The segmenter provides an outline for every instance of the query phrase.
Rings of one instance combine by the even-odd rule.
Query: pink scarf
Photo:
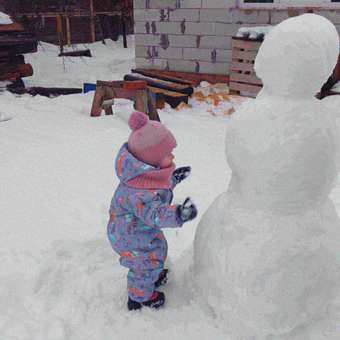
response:
[[[152,170],[134,178],[127,182],[128,185],[135,188],[146,189],[170,189],[172,186],[172,175],[175,168],[175,163],[171,166],[166,168]]]

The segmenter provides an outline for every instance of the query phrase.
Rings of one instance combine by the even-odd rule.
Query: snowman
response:
[[[339,38],[334,25],[323,17],[311,13],[285,20],[276,26],[265,38],[255,62],[255,71],[265,84],[257,98],[244,104],[232,117],[227,128],[225,144],[227,161],[232,171],[228,190],[216,198],[199,223],[194,241],[194,270],[196,291],[209,310],[222,324],[231,340],[340,340],[340,221],[329,196],[337,176],[338,139],[335,116],[336,112],[330,112],[322,101],[316,100],[315,95],[332,72],[339,53]]]

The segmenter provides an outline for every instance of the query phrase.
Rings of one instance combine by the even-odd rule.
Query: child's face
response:
[[[175,157],[172,153],[170,154],[164,158],[163,159],[160,163],[160,165],[159,163],[160,168],[165,168],[170,167],[173,163],[173,161]]]

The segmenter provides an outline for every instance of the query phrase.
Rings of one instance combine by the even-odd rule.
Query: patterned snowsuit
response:
[[[127,149],[127,144],[124,144],[120,150],[116,159],[115,167],[120,183],[113,196],[110,208],[110,218],[107,229],[108,237],[113,248],[120,256],[120,264],[128,268],[128,293],[130,298],[136,301],[141,302],[149,300],[154,290],[154,284],[162,270],[167,256],[167,242],[161,228],[172,227],[179,227],[183,224],[178,220],[176,212],[177,205],[170,205],[172,200],[172,189],[141,189],[128,186],[128,181],[149,171],[154,171],[155,167],[142,162],[134,157]]]

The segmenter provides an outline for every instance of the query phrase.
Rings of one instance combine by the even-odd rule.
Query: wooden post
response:
[[[67,38],[67,43],[70,48],[71,45],[71,35],[70,24],[70,20],[69,16],[66,16],[66,22]]]
[[[94,9],[93,0],[90,0],[90,23],[91,37],[91,41],[94,42],[95,42],[96,38],[95,33],[95,22],[94,17],[95,17],[94,13]]]
[[[146,90],[147,96],[147,101],[148,111],[148,115],[150,120],[154,120],[160,122],[160,118],[158,114],[157,107],[156,103],[155,96],[154,97],[149,89]]]
[[[123,13],[121,17],[122,27],[123,43],[124,48],[127,48],[128,47],[127,44],[126,27],[126,23],[125,20]]]
[[[146,90],[138,90],[136,91],[135,104],[135,110],[146,113],[147,115],[148,111],[148,99],[147,95]]]
[[[93,117],[97,117],[101,115],[102,107],[102,103],[104,99],[105,95],[105,88],[101,86],[98,86],[98,82],[97,84],[96,90],[95,92],[91,110],[91,116]]]
[[[63,36],[62,20],[62,16],[61,15],[57,15],[56,18],[56,24],[58,37],[59,41],[60,53],[63,53],[63,45],[64,47]]]

